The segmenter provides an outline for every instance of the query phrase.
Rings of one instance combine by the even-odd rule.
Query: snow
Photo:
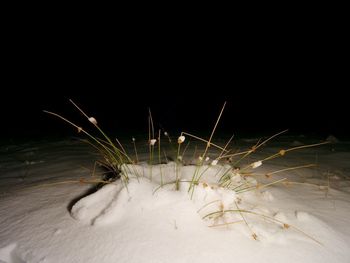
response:
[[[0,262],[14,263],[77,262],[132,262],[269,262],[349,262],[350,256],[350,159],[349,144],[338,140],[336,144],[307,149],[285,154],[282,158],[261,162],[268,156],[281,150],[293,142],[292,138],[283,137],[276,142],[272,142],[247,158],[247,163],[257,176],[244,176],[240,170],[230,170],[230,164],[221,160],[214,165],[207,163],[199,168],[192,164],[199,158],[189,161],[194,149],[187,149],[188,156],[183,156],[185,166],[180,161],[150,166],[145,162],[134,165],[125,165],[122,170],[128,172],[129,182],[126,188],[120,181],[112,182],[93,192],[92,185],[82,183],[89,179],[96,155],[87,146],[71,140],[32,142],[20,145],[12,144],[0,146]],[[317,167],[289,170],[266,177],[266,173],[294,166],[303,165],[316,162]],[[233,187],[225,188],[220,186],[218,181],[229,169]],[[249,139],[236,142],[238,148],[254,145]],[[200,175],[200,183],[192,188],[190,182],[194,174]],[[177,174],[180,181],[177,192],[174,181]],[[146,160],[147,154],[140,149],[140,159]],[[315,143],[299,138],[298,144]],[[209,152],[210,159],[217,160],[215,153]],[[287,178],[279,183],[263,186]],[[245,186],[250,186],[249,191],[243,191]],[[130,143],[130,153],[134,146]]]

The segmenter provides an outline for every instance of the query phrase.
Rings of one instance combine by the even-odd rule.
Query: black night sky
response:
[[[230,46],[225,39],[218,38],[215,45],[205,44],[193,38],[185,42],[178,41],[149,42],[146,38],[136,41],[103,37],[92,40],[78,34],[61,32],[60,37],[50,32],[28,35],[25,28],[14,41],[8,40],[9,51],[6,55],[4,75],[1,91],[2,141],[39,139],[52,136],[58,138],[77,134],[73,129],[58,119],[43,113],[44,109],[58,113],[84,126],[88,124],[67,100],[72,99],[90,115],[95,117],[105,131],[125,136],[132,134],[147,134],[147,113],[150,106],[157,127],[178,132],[182,130],[207,133],[211,130],[223,104],[227,100],[227,106],[217,132],[243,136],[273,134],[288,127],[291,134],[309,134],[322,137],[332,134],[337,137],[349,137],[348,122],[348,102],[344,89],[349,86],[344,68],[341,48],[335,49],[339,40],[335,39],[333,44],[319,42],[316,36],[297,35],[293,41],[282,36],[278,41],[241,41],[235,46]]]
[[[148,106],[151,109],[156,126],[169,130],[179,132],[183,130],[191,132],[209,133],[212,128],[224,102],[228,101],[217,132],[247,136],[272,134],[289,127],[291,134],[308,134],[324,137],[330,134],[340,137],[347,137],[347,108],[343,94],[330,87],[319,88],[321,75],[305,77],[287,75],[276,78],[275,73],[259,76],[255,81],[248,79],[252,73],[239,78],[220,75],[211,75],[211,71],[186,74],[182,72],[166,74],[166,72],[159,71],[139,76],[139,72],[130,72],[127,76],[115,75],[108,76],[94,75],[93,68],[89,73],[81,72],[73,78],[65,76],[65,72],[57,73],[39,72],[32,75],[25,75],[26,80],[20,82],[23,86],[28,83],[26,90],[22,91],[17,87],[8,87],[11,91],[3,95],[3,101],[1,105],[3,140],[20,138],[26,140],[53,136],[62,137],[76,134],[74,129],[60,120],[41,111],[48,110],[61,114],[86,128],[89,124],[67,99],[73,99],[89,116],[94,116],[105,131],[124,136],[135,134],[147,134],[147,122]],[[299,83],[304,82],[310,84],[313,80],[309,79],[313,77],[318,85],[311,86]],[[133,78],[140,79],[136,82]]]

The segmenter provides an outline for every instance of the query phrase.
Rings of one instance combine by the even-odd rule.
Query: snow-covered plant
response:
[[[242,151],[235,151],[229,147],[234,135],[222,146],[214,143],[214,134],[217,128],[226,104],[222,108],[208,139],[200,137],[184,131],[172,142],[168,132],[163,132],[173,150],[173,158],[175,167],[170,174],[166,174],[168,180],[164,181],[164,172],[162,168],[161,129],[158,130],[158,138],[155,134],[152,115],[150,109],[148,119],[148,141],[149,155],[147,168],[146,179],[153,183],[159,183],[159,189],[170,184],[175,185],[175,190],[182,190],[179,185],[185,185],[191,199],[195,196],[196,187],[208,188],[221,193],[230,194],[230,207],[225,200],[217,200],[221,203],[213,208],[211,203],[204,206],[211,209],[203,216],[203,220],[214,220],[222,218],[231,213],[236,213],[251,231],[251,235],[254,239],[258,239],[257,235],[251,228],[247,221],[246,214],[258,216],[277,224],[282,224],[284,228],[289,228],[289,225],[277,219],[273,219],[245,208],[241,207],[239,195],[246,192],[263,189],[272,185],[286,183],[286,178],[277,179],[265,184],[260,183],[258,177],[264,175],[269,178],[276,174],[291,170],[315,166],[310,164],[286,168],[266,173],[260,173],[262,164],[270,160],[281,157],[292,151],[324,144],[328,142],[297,146],[286,149],[281,149],[277,152],[264,158],[251,161],[249,157],[269,141],[277,136],[286,132],[287,130],[282,131],[262,141],[258,141],[254,146]],[[102,131],[94,117],[90,117],[70,99],[70,101],[101,134],[102,138],[93,135],[80,126],[72,122],[60,115],[49,111],[44,111],[63,120],[77,129],[79,133],[85,134],[88,138],[88,143],[94,147],[103,157],[97,163],[113,174],[115,179],[121,179],[126,189],[131,175],[135,175],[139,180],[139,164],[148,160],[139,159],[136,143],[136,139],[132,137],[135,159],[130,157],[118,139],[112,140]],[[197,153],[196,147],[191,161],[186,163],[185,152],[192,138],[204,144],[204,150]],[[182,171],[188,163],[192,163],[193,173],[191,178],[182,178]],[[212,174],[213,169],[217,171],[214,183],[206,181],[206,173]],[[158,159],[154,160],[154,146],[158,152]],[[159,174],[154,171],[156,164],[159,169]],[[102,177],[102,182],[107,183],[111,182]],[[153,178],[153,174],[158,174],[161,178]],[[182,146],[186,140],[187,146],[182,150]],[[147,165],[143,163],[142,170]]]

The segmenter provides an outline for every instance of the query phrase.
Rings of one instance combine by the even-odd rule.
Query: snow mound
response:
[[[177,214],[183,213],[183,211],[190,211],[193,216],[200,218],[197,212],[200,208],[209,213],[214,212],[220,209],[237,209],[233,205],[238,201],[235,191],[217,186],[217,181],[231,168],[223,166],[203,166],[200,170],[195,166],[178,166],[174,163],[170,163],[166,165],[155,165],[151,166],[143,165],[130,165],[124,167],[124,171],[128,171],[128,175],[130,179],[126,187],[121,181],[114,182],[106,185],[96,192],[78,201],[72,208],[71,213],[72,217],[85,223],[98,226],[117,223],[130,215],[130,213],[142,213],[145,211],[150,212],[157,208],[174,207],[174,204],[179,204]],[[190,180],[195,173],[201,175],[201,181],[192,189],[190,189]],[[179,191],[175,191],[175,183],[176,173],[180,181],[179,186]],[[239,183],[241,177],[235,176],[234,180]],[[254,183],[254,180],[249,180],[250,183]],[[161,187],[161,181],[163,181],[163,186]]]
[[[271,192],[265,189],[261,191],[257,189],[258,184],[254,179],[237,174],[228,166],[215,165],[215,166],[205,165],[199,168],[195,166],[181,166],[174,163],[150,166],[146,164],[140,165],[127,165],[121,170],[128,171],[129,182],[126,186],[120,181],[108,184],[96,192],[80,200],[73,206],[71,213],[74,218],[84,223],[99,227],[122,224],[129,222],[136,218],[142,218],[144,223],[166,222],[175,228],[195,226],[199,227],[220,229],[224,228],[229,229],[229,225],[235,225],[235,230],[247,237],[262,241],[282,243],[289,239],[316,240],[298,230],[293,234],[286,234],[291,225],[301,227],[311,224],[323,228],[324,224],[306,213],[300,211],[287,214],[281,212],[271,206],[276,201]],[[224,176],[229,176],[233,187],[229,188],[220,186],[217,181]],[[200,175],[200,181],[191,189],[191,179],[194,174]],[[180,181],[178,192],[175,189],[175,180],[177,174]],[[254,190],[249,191],[238,191],[253,186]]]

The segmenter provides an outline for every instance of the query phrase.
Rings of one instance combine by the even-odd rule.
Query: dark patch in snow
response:
[[[67,207],[67,209],[70,213],[71,211],[73,206],[80,200],[85,197],[94,193],[100,189],[101,188],[100,184],[93,186],[83,193],[72,199],[69,203]]]

